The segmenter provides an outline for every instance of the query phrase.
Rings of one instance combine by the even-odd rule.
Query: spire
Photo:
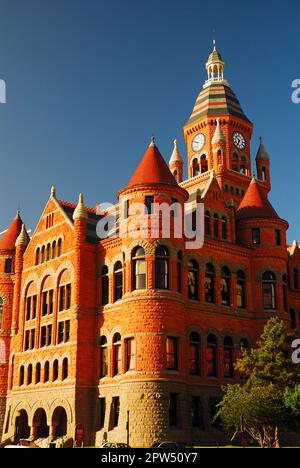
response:
[[[224,82],[228,84],[224,78],[224,70],[225,64],[219,52],[217,51],[216,46],[216,42],[215,33],[213,33],[213,50],[210,54],[208,58],[208,60],[206,64],[206,68],[208,76],[208,80],[206,81],[205,86],[207,86],[215,82]]]
[[[226,139],[223,132],[222,128],[220,124],[220,120],[221,119],[217,118],[217,125],[215,130],[214,135],[212,139],[212,143],[226,142]]]
[[[182,157],[181,155],[178,146],[178,142],[176,138],[174,141],[174,148],[170,159],[169,164],[176,162],[182,162]]]
[[[266,194],[261,188],[254,176],[253,177],[244,197],[238,208],[236,215],[237,220],[240,220],[252,218],[280,218],[276,212],[268,199]]]
[[[163,157],[159,151],[152,136],[150,145],[147,149],[136,170],[130,180],[127,187],[131,186],[147,184],[161,184],[177,186],[177,183]]]
[[[51,187],[51,191],[50,194],[51,198],[56,198],[56,188],[54,185]]]
[[[81,192],[79,195],[79,200],[77,205],[74,211],[73,216],[73,220],[80,219],[87,219],[88,217],[88,215],[84,205],[83,196],[83,195]]]
[[[24,222],[22,225],[21,231],[16,241],[15,245],[16,247],[23,246],[27,247],[28,243],[30,242],[30,238],[28,234]]]
[[[264,138],[260,137],[260,145],[258,149],[258,151],[256,156],[256,160],[260,160],[263,159],[268,160],[270,159],[264,144],[263,139]]]
[[[151,141],[149,147],[155,147],[156,146],[155,143],[155,137],[153,133],[151,136]]]
[[[15,248],[15,243],[21,231],[22,225],[22,221],[20,215],[19,210],[18,210],[16,215],[6,232],[4,234],[0,241],[0,249],[5,249],[9,250]]]

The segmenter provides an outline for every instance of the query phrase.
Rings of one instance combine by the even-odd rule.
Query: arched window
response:
[[[219,218],[218,214],[215,214],[214,217],[213,221],[213,225],[214,237],[219,237]]]
[[[174,170],[173,175],[176,181],[178,182],[178,174],[177,170]]]
[[[221,220],[222,224],[222,239],[226,240],[228,236],[227,235],[227,228],[228,224],[227,219],[224,215]]]
[[[295,289],[299,289],[299,280],[298,269],[296,268],[295,267],[293,271],[294,281],[294,287]]]
[[[215,301],[215,270],[214,266],[210,263],[208,263],[207,265],[206,263],[205,280],[205,301],[209,303],[214,303]]]
[[[222,305],[229,306],[231,305],[230,284],[231,275],[230,271],[227,267],[223,267],[222,269],[221,276],[222,274],[221,281],[221,299]]]
[[[243,350],[248,350],[249,348],[249,343],[247,339],[244,338],[240,340],[240,349]]]
[[[283,297],[283,302],[284,310],[286,311],[288,310],[287,295],[287,290],[288,286],[287,281],[287,276],[285,273],[282,277],[282,281]]]
[[[108,268],[105,264],[105,266],[103,266],[101,276],[102,296],[102,305],[104,305],[108,304],[109,300],[109,283]]]
[[[158,246],[155,252],[155,289],[169,289],[169,253],[167,249],[162,246]]]
[[[2,328],[3,318],[3,300],[0,296],[0,329]]]
[[[189,299],[196,300],[198,300],[199,296],[199,267],[198,263],[194,260],[190,260],[188,264],[188,295]]]
[[[200,173],[199,163],[197,158],[194,158],[193,162],[192,163],[192,177],[195,177],[199,175]]]
[[[211,212],[207,211],[205,213],[205,234],[207,235],[211,235],[211,222],[210,213]]]
[[[41,251],[41,263],[44,263],[45,261],[45,246],[42,246]]]
[[[37,248],[36,253],[36,262],[35,260],[36,265],[39,265],[40,263],[40,248]]]
[[[177,257],[177,291],[181,293],[182,291],[182,270],[183,256],[182,251],[179,251]]]
[[[46,361],[44,367],[44,383],[48,382],[49,381],[50,371],[50,366],[49,361]]]
[[[133,290],[141,289],[145,289],[146,287],[146,269],[145,252],[143,248],[142,247],[138,247],[133,251],[132,256],[133,265],[132,263],[133,272]]]
[[[123,267],[121,262],[120,261],[115,264],[114,269],[114,291],[115,301],[117,301],[121,299],[123,295]]]
[[[20,367],[19,378],[19,386],[20,386],[24,385],[24,381],[25,371],[24,366],[22,366]]]
[[[53,381],[54,381],[58,380],[59,366],[58,360],[56,360],[58,359],[54,360],[53,367]]]
[[[28,368],[27,369],[27,385],[30,385],[32,383],[33,369],[32,364],[29,364]]]
[[[39,363],[37,363],[36,366],[35,378],[35,382],[36,384],[40,383],[41,379],[41,364]]]
[[[199,375],[200,373],[200,337],[198,333],[193,331],[190,335],[189,340],[189,373],[192,375]]]
[[[66,358],[63,359],[62,368],[62,380],[66,380],[68,377],[68,359]]]
[[[57,257],[60,257],[62,253],[62,239],[59,239],[57,243]]]
[[[122,371],[122,364],[121,345],[121,335],[118,333],[114,335],[113,342],[113,375],[117,375],[121,373]]]
[[[47,245],[46,261],[49,261],[51,258],[51,246],[49,242]]]
[[[101,353],[100,358],[100,377],[106,377],[108,374],[108,357],[107,338],[104,336],[102,336],[100,342],[101,349],[100,350]]]
[[[233,357],[233,341],[231,337],[225,337],[224,342],[224,377],[227,378],[233,378],[234,374]]]
[[[207,155],[203,154],[200,159],[201,170],[201,174],[207,172],[208,170],[208,162],[206,158],[206,156]]]
[[[52,246],[52,259],[55,259],[56,257],[56,250],[57,246],[56,241],[53,241]]]
[[[215,335],[211,334],[207,337],[206,358],[206,373],[208,377],[217,377],[217,339]]]
[[[263,274],[262,290],[263,288],[263,303],[264,309],[268,310],[272,310],[276,309],[276,278],[273,272],[268,271]]]
[[[240,308],[246,308],[246,290],[245,292],[246,286],[246,280],[245,273],[241,270],[240,269],[237,273],[237,284],[236,297],[237,307]]]

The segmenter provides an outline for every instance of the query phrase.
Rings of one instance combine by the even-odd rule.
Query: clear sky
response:
[[[84,192],[86,204],[93,206],[98,202],[115,201],[117,191],[127,183],[149,142],[151,132],[155,133],[157,146],[168,161],[175,136],[179,139],[182,155],[186,154],[182,131],[206,76],[204,65],[212,48],[212,30],[216,29],[217,47],[226,63],[225,75],[239,99],[246,114],[255,125],[252,147],[252,159],[256,154],[259,136],[263,135],[271,158],[272,192],[270,198],[280,215],[290,222],[289,241],[300,236],[299,201],[299,142],[300,106],[291,102],[291,82],[300,76],[300,4],[299,0],[276,0],[243,2],[232,0],[207,2],[199,0],[0,0],[0,78],[7,83],[7,103],[0,106],[0,149],[1,171],[0,196],[0,230],[5,228],[13,217],[20,203],[22,216],[28,227],[33,229],[47,200],[52,184],[57,185],[57,197],[75,202],[80,191]]]

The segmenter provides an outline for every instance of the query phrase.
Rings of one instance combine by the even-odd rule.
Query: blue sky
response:
[[[158,146],[168,161],[175,136],[179,139],[182,154],[186,155],[182,131],[206,76],[204,65],[211,49],[212,29],[216,30],[218,48],[226,63],[225,74],[248,116],[255,126],[252,144],[252,159],[256,153],[259,135],[263,135],[272,161],[271,171],[273,188],[270,199],[281,216],[290,222],[289,241],[300,236],[299,203],[299,140],[300,106],[291,102],[291,81],[300,77],[299,31],[300,13],[299,0],[284,2],[278,0],[243,2],[233,0],[208,2],[197,0],[150,0],[146,2],[118,0],[0,0],[0,77],[7,83],[7,103],[0,106],[0,149],[1,171],[0,194],[1,203],[0,230],[6,227],[20,203],[22,216],[29,228],[34,228],[50,192],[51,185],[56,184],[59,198],[75,201],[80,191],[84,193],[86,203],[93,207],[98,202],[115,201],[117,191],[127,183],[154,132]]]

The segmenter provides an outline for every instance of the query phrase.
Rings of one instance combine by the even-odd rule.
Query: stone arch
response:
[[[66,270],[68,270],[70,274],[71,278],[72,283],[73,282],[75,278],[75,270],[73,265],[72,262],[68,261],[64,261],[64,262],[60,264],[54,275],[56,287],[59,283],[59,279],[62,273]]]
[[[266,265],[256,271],[256,280],[260,282],[262,281],[263,274],[268,271],[271,271],[275,276],[275,280],[276,282],[282,279],[278,270],[275,266],[271,265]]]
[[[26,279],[23,286],[21,295],[23,296],[21,297],[25,297],[26,292],[29,286],[32,282],[36,283],[37,290],[38,292],[39,287],[39,283],[40,283],[38,275],[35,273],[31,273]]]
[[[107,344],[110,346],[112,346],[113,342],[113,338],[118,332],[121,336],[122,339],[122,335],[121,328],[120,326],[115,326],[111,331],[109,335],[108,337],[107,335]]]
[[[129,247],[130,258],[131,258],[132,252],[136,247],[142,247],[145,251],[145,256],[151,256],[151,247],[149,242],[145,240],[141,239],[134,239],[136,240],[132,241]]]
[[[113,269],[112,262],[112,261],[106,258],[102,260],[98,266],[97,271],[97,276],[100,277],[102,276],[102,271],[104,266],[105,266],[109,269],[108,270],[109,275]]]
[[[194,253],[190,253],[184,256],[183,264],[185,268],[188,268],[188,265],[191,260],[195,260],[198,264],[199,265],[199,269],[202,269],[203,265],[203,261],[198,254]]]
[[[34,426],[35,437],[36,439],[49,437],[50,432],[50,428],[49,419],[47,413],[47,412],[41,404],[33,413],[32,422],[32,426]]]
[[[72,408],[70,404],[67,400],[63,399],[55,399],[51,404],[50,410],[51,416],[51,421],[52,421],[55,410],[59,407],[63,408],[66,412],[68,420],[71,423],[73,423],[73,413]]]
[[[148,255],[153,256],[155,256],[155,252],[156,250],[159,246],[163,246],[167,248],[169,252],[170,258],[175,258],[176,256],[176,249],[172,243],[169,240],[165,239],[158,239],[151,243],[148,248]]]
[[[43,285],[46,279],[49,277],[52,279],[54,284],[55,284],[55,273],[53,269],[54,268],[46,268],[48,269],[44,270],[42,275],[39,280],[39,292],[41,292],[43,287]]]
[[[39,400],[34,402],[31,408],[30,421],[31,424],[29,425],[32,425],[34,421],[34,417],[37,411],[40,409],[45,411],[47,421],[47,425],[50,427],[51,420],[50,409],[50,405],[44,400]]]

